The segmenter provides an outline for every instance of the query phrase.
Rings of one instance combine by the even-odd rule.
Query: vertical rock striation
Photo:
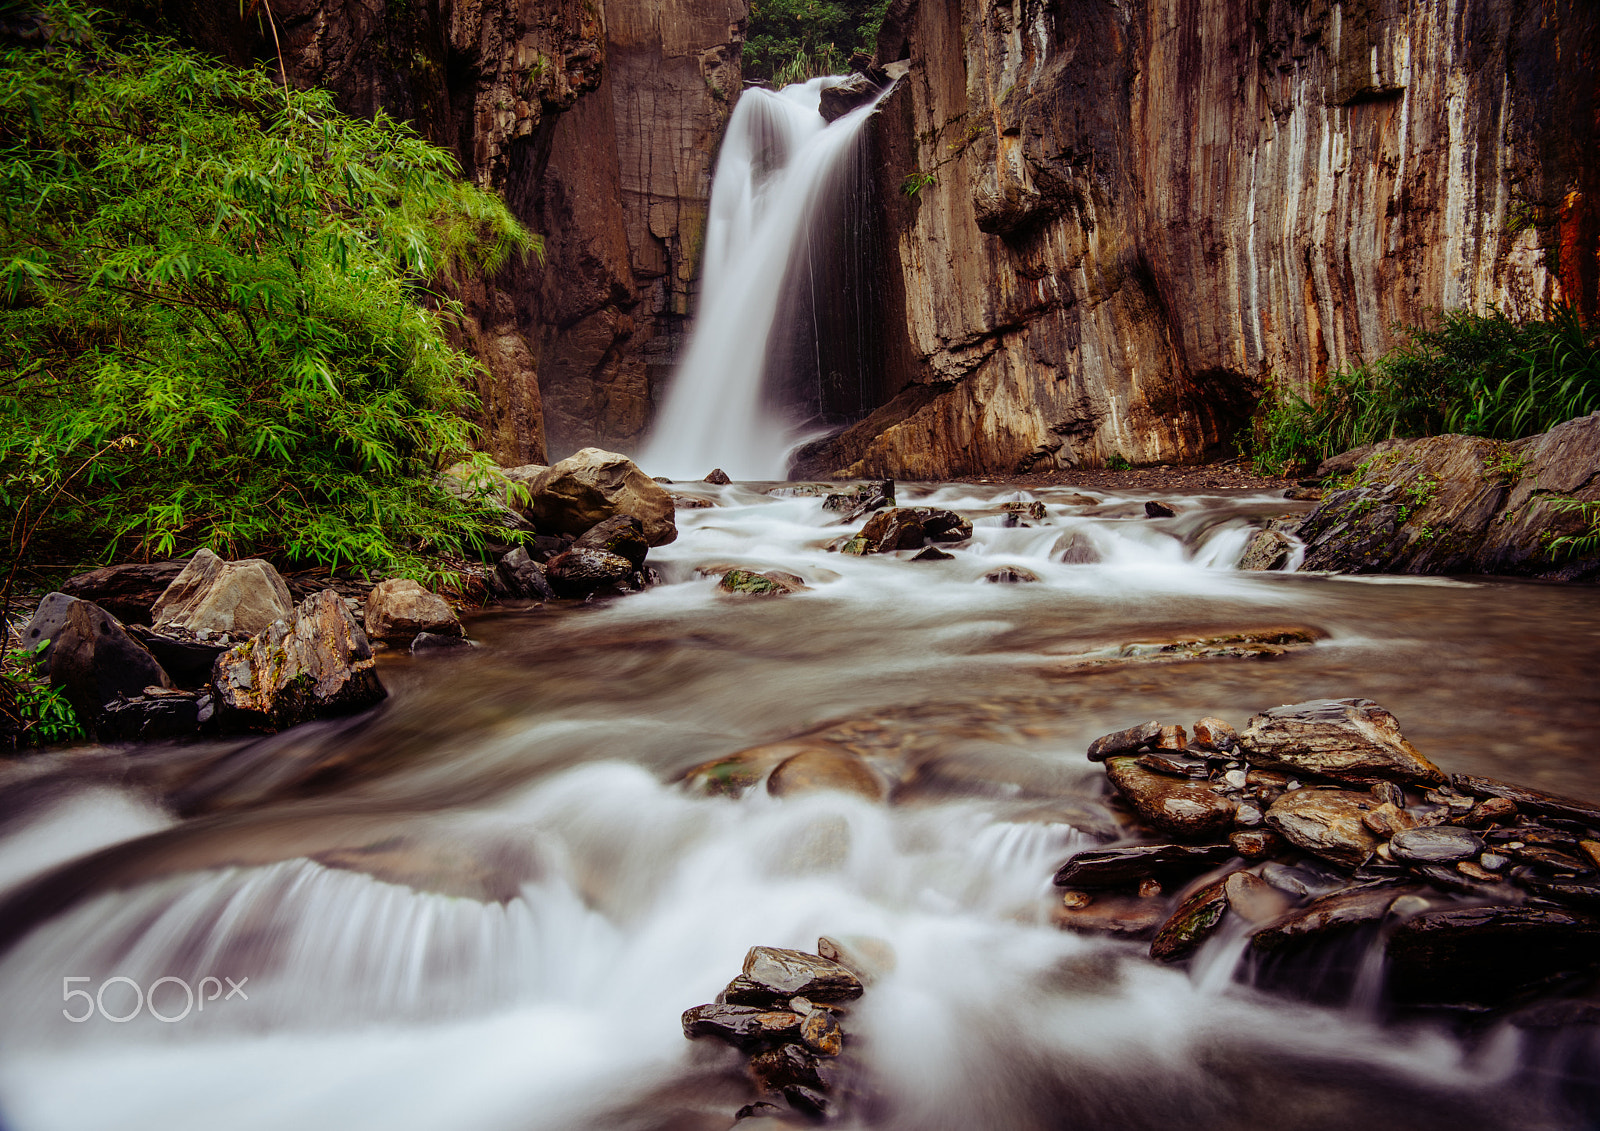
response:
[[[799,473],[931,478],[1100,462],[1115,453],[1138,462],[1193,461],[1222,449],[1266,380],[1308,389],[1329,369],[1375,356],[1394,343],[1394,325],[1424,321],[1431,310],[1467,306],[1533,314],[1552,299],[1600,308],[1600,150],[1595,82],[1600,16],[1586,0],[1127,0],[894,0],[879,46],[880,61],[909,58],[913,71],[882,109],[871,138],[895,237],[886,323],[905,332],[889,349],[889,385],[903,391],[863,422],[802,454]]]

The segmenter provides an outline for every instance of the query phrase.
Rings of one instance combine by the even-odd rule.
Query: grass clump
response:
[[[0,51],[0,499],[13,566],[183,554],[203,545],[227,556],[259,554],[292,563],[417,575],[429,554],[473,552],[490,528],[488,507],[452,497],[437,484],[437,470],[470,450],[473,360],[448,344],[445,321],[457,308],[432,289],[438,281],[540,250],[499,199],[462,181],[452,157],[381,114],[369,120],[342,116],[324,91],[288,91],[263,71],[227,67],[159,39],[106,40],[79,4],[58,0],[43,7],[44,36]]]
[[[1279,475],[1337,453],[1388,438],[1460,433],[1510,441],[1536,434],[1569,419],[1600,410],[1600,329],[1564,305],[1541,319],[1513,320],[1495,309],[1484,315],[1462,310],[1445,313],[1435,326],[1405,328],[1406,341],[1374,362],[1332,372],[1309,401],[1281,385],[1269,387],[1258,412],[1253,457],[1257,470]]]

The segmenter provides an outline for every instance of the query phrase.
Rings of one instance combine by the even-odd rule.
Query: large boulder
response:
[[[454,612],[442,598],[424,588],[414,580],[401,578],[386,580],[374,586],[365,603],[365,627],[368,638],[396,642],[408,642],[422,632],[454,636],[464,635],[464,630]]]
[[[125,625],[151,624],[153,606],[185,567],[186,562],[180,560],[145,563],[130,563],[105,567],[72,577],[62,584],[61,592],[69,596],[93,602],[116,617]]]
[[[1177,836],[1198,837],[1224,832],[1232,827],[1238,805],[1206,783],[1196,783],[1155,772],[1140,765],[1135,756],[1119,755],[1106,759],[1107,778],[1146,824]]]
[[[642,568],[647,556],[650,545],[644,533],[643,525],[638,518],[630,514],[622,514],[602,521],[585,532],[574,541],[572,548],[600,550],[628,559],[636,569]]]
[[[550,561],[545,568],[545,576],[557,597],[582,598],[594,594],[616,594],[642,587],[641,575],[632,562],[622,556],[603,550],[575,547]]]
[[[274,622],[253,638],[218,657],[213,672],[218,707],[227,725],[266,730],[282,729],[313,718],[364,709],[387,696],[374,668],[373,654],[367,638],[341,597],[330,588],[311,595],[283,619]]]
[[[1404,739],[1395,716],[1374,702],[1366,699],[1320,699],[1273,708],[1252,717],[1240,740],[1254,765],[1275,766],[1343,781],[1366,783],[1385,780],[1423,784],[1440,784],[1446,776]]]
[[[65,597],[68,603],[59,607],[60,624],[51,637],[48,666],[51,683],[62,690],[74,708],[80,723],[94,731],[107,706],[122,698],[140,697],[146,687],[170,688],[170,679],[149,651],[136,641],[114,617],[94,603]]]
[[[602,522],[618,515],[631,515],[640,521],[648,545],[656,546],[672,542],[676,536],[673,497],[625,456],[595,448],[586,448],[538,473],[527,485],[530,498],[518,507],[544,531],[580,535]]]
[[[526,547],[517,547],[502,557],[497,566],[498,573],[513,596],[538,600],[552,600],[556,595],[546,575],[545,564],[534,558]]]
[[[158,632],[223,634],[236,638],[254,636],[278,620],[288,617],[295,606],[284,579],[271,564],[258,558],[226,562],[208,549],[198,550],[152,608],[153,626]]]

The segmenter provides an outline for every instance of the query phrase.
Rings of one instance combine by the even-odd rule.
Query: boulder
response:
[[[758,945],[748,950],[739,982],[742,992],[765,994],[770,1001],[785,1003],[798,995],[814,1002],[834,1002],[852,1000],[861,996],[864,986],[855,974],[839,962],[806,952]],[[730,984],[729,1001],[736,1001]],[[762,1004],[758,1002],[738,1002],[742,1004]]]
[[[1562,910],[1515,906],[1445,907],[1416,915],[1397,928],[1388,940],[1389,989],[1400,1001],[1495,1003],[1559,974],[1592,969],[1600,952],[1600,926],[1594,919]]]
[[[1125,754],[1106,759],[1107,777],[1145,823],[1168,833],[1184,837],[1200,837],[1224,831],[1232,826],[1237,806],[1235,802],[1212,790],[1210,786],[1153,772],[1138,765],[1137,759]]]
[[[718,588],[721,592],[737,596],[754,596],[761,597],[780,596],[809,589],[802,580],[794,575],[778,571],[759,573],[734,567],[721,577]]]
[[[1046,509],[1044,503],[1036,500],[1030,501],[1014,501],[1003,503],[1000,508],[1009,518],[1018,522],[1024,519],[1031,519],[1035,521],[1043,521],[1046,516]]]
[[[746,1050],[759,1049],[772,1044],[800,1039],[804,1016],[788,1010],[767,1010],[751,1006],[723,1004],[707,1004],[688,1009],[681,1017],[684,1034],[690,1039],[709,1036]]]
[[[556,598],[556,594],[547,577],[545,565],[535,560],[526,547],[517,547],[502,557],[497,566],[497,573],[513,596],[537,600],[550,600]],[[560,557],[559,553],[551,557]]]
[[[261,559],[226,561],[205,548],[197,551],[152,608],[153,626],[157,632],[222,633],[237,638],[257,635],[276,621],[288,617],[295,607],[286,583],[273,565]]]
[[[656,546],[672,542],[676,537],[672,496],[624,456],[596,448],[586,448],[540,472],[527,485],[530,498],[520,509],[544,531],[580,535],[601,522],[618,515],[631,515],[639,520],[648,545]]]
[[[725,471],[719,468],[713,470],[704,478],[703,482],[721,486],[730,485],[732,481]]]
[[[643,568],[651,544],[645,537],[642,521],[632,515],[624,513],[603,521],[586,531],[573,542],[572,549],[599,550],[625,558],[637,569]]]
[[[213,695],[208,691],[187,691],[151,686],[135,697],[115,700],[104,708],[96,725],[97,737],[104,741],[124,741],[151,742],[196,736],[206,729],[215,715]]]
[[[819,112],[826,121],[831,123],[846,115],[853,110],[871,103],[881,89],[881,85],[865,74],[857,73],[848,76],[837,84],[826,87],[820,92]]]
[[[1358,867],[1371,857],[1380,842],[1363,822],[1364,814],[1378,803],[1369,795],[1337,790],[1301,789],[1286,793],[1272,804],[1265,815],[1266,823],[1297,847],[1347,868]]]
[[[1255,764],[1281,767],[1342,781],[1368,783],[1383,780],[1439,785],[1446,776],[1405,740],[1393,715],[1369,699],[1320,699],[1275,708],[1252,717],[1240,741]]]
[[[387,695],[376,673],[369,640],[337,592],[325,589],[306,598],[287,618],[274,622],[256,636],[218,657],[213,672],[218,707],[225,725],[264,730],[283,729],[313,718],[363,709],[383,699]]]
[[[788,797],[822,791],[851,793],[873,802],[883,801],[886,793],[884,784],[859,756],[842,749],[819,749],[801,751],[786,759],[773,770],[767,781],[768,793],[776,797]]]
[[[1246,571],[1280,571],[1287,565],[1294,549],[1295,542],[1286,535],[1276,530],[1260,530],[1252,537],[1238,563],[1238,569]]]
[[[896,508],[876,512],[856,537],[864,545],[856,553],[891,553],[896,551],[921,549],[927,541],[940,542],[955,542],[971,538],[972,523],[949,510],[921,507]]]
[[[61,611],[61,622],[49,649],[48,669],[52,685],[61,689],[73,706],[80,723],[92,731],[98,731],[98,722],[105,708],[120,697],[130,699],[142,695],[146,687],[170,688],[171,680],[148,650],[132,637],[116,618],[93,603],[66,597],[67,604]]]
[[[367,598],[365,606],[365,630],[369,639],[408,643],[420,633],[455,636],[464,636],[464,630],[454,612],[442,598],[424,588],[415,580],[399,578],[382,581],[374,586]]]
[[[1079,888],[1100,888],[1121,886],[1152,877],[1160,879],[1187,878],[1224,862],[1234,854],[1230,845],[1193,846],[1172,844],[1162,844],[1086,850],[1077,854],[1056,872],[1054,882],[1056,886]]]
[[[186,562],[179,560],[147,563],[131,563],[106,567],[74,576],[62,584],[61,592],[72,597],[91,601],[116,617],[126,626],[151,624],[152,609],[165,591],[184,569]]]
[[[53,648],[67,622],[68,610],[81,599],[59,592],[50,592],[42,598],[31,619],[23,629],[20,640],[21,649],[29,652],[41,647],[36,663],[40,670],[47,670]]]
[[[545,568],[545,576],[557,596],[568,598],[580,598],[599,593],[617,593],[632,589],[636,568],[627,558],[601,550],[575,548],[553,558]]]
[[[830,1057],[838,1056],[843,1051],[844,1037],[843,1029],[828,1010],[813,1007],[806,1015],[802,1023],[800,1032],[801,1040],[808,1049],[821,1056]]]

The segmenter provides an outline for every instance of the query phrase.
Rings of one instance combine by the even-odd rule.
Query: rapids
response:
[[[384,655],[380,670],[392,696],[381,708],[258,740],[48,752],[0,768],[0,1112],[15,1131],[94,1128],[724,1128],[747,1099],[730,1050],[683,1040],[678,1014],[712,999],[753,943],[812,948],[819,934],[867,934],[892,944],[897,966],[858,1003],[850,1027],[872,1097],[854,1111],[858,1126],[919,1131],[974,1128],[1461,1128],[1581,1126],[1572,1090],[1600,1062],[1600,1049],[1560,1045],[1503,1024],[1460,1035],[1446,1024],[1388,1017],[1372,983],[1315,1005],[1253,988],[1242,938],[1219,935],[1187,969],[1158,967],[1140,946],[1073,936],[1051,926],[1052,871],[1074,852],[1110,835],[1102,776],[1082,752],[1094,735],[1147,719],[1217,714],[1241,725],[1254,710],[1313,696],[1368,695],[1395,711],[1411,739],[1446,769],[1502,776],[1569,793],[1593,795],[1600,614],[1589,588],[1495,581],[1245,574],[1233,568],[1255,522],[1300,504],[1231,493],[1169,499],[1177,515],[1143,518],[1142,498],[1108,496],[1095,508],[984,485],[900,486],[900,503],[954,507],[976,520],[972,542],[944,563],[827,551],[844,530],[819,497],[760,484],[674,486],[719,505],[678,512],[680,538],[650,555],[665,583],[637,596],[590,604],[486,612],[470,622],[481,649],[465,655]],[[891,803],[818,793],[781,801],[753,789],[740,799],[698,797],[678,780],[686,768],[758,743],[814,732],[851,745],[896,781]],[[1132,645],[1273,626],[1300,626],[1325,634],[1319,643],[1266,660],[1125,663]],[[232,979],[243,991],[168,1022],[63,1018],[63,979],[103,992],[104,1013],[124,1016],[160,980]],[[697,567],[781,568],[805,576],[811,590],[769,601],[724,597]],[[1037,497],[1048,508],[1042,523],[1008,527],[999,504]],[[1026,566],[1037,584],[985,584],[996,565]],[[1059,562],[1065,541],[1093,547],[1098,564]],[[177,980],[156,991],[161,1013],[183,1011]]]

